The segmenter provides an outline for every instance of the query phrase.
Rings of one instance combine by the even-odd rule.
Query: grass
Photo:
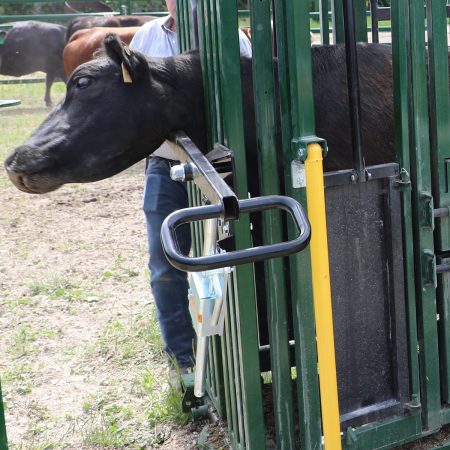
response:
[[[158,327],[154,308],[151,308],[149,314],[143,315],[138,314],[133,316],[128,320],[124,321],[117,317],[113,318],[104,330],[98,340],[89,346],[86,353],[86,357],[102,357],[114,364],[122,366],[132,361],[137,364],[142,360],[151,360],[162,363],[162,342]]]
[[[53,300],[58,300],[60,299],[70,301],[78,300],[81,301],[85,300],[91,294],[83,290],[74,280],[58,276],[54,276],[48,280],[34,282],[29,285],[30,295],[32,296],[44,295]]]
[[[67,443],[75,436],[83,441],[83,448],[115,448],[144,449],[165,441],[173,425],[185,423],[188,417],[181,412],[181,395],[170,387],[154,305],[145,304],[145,309],[139,308],[133,303],[118,311],[104,293],[104,288],[108,293],[117,286],[132,290],[139,279],[145,276],[145,259],[140,270],[136,270],[129,257],[118,251],[114,252],[110,266],[94,273],[82,270],[77,276],[63,265],[59,267],[45,267],[36,251],[36,237],[18,243],[12,247],[15,257],[28,262],[20,292],[14,291],[6,284],[0,283],[0,316],[7,325],[3,329],[1,373],[7,410],[18,411],[28,419],[22,427],[22,440],[10,441],[10,449],[43,450],[68,448]],[[22,143],[45,118],[51,109],[44,107],[44,84],[0,85],[0,99],[21,99],[21,105],[0,110],[0,163],[12,148]],[[46,388],[42,381],[59,363],[67,365],[66,370],[76,377],[90,379],[93,369],[101,371],[102,379],[95,394],[80,391],[75,399],[78,408],[58,419],[50,415],[45,406],[31,400],[36,393]],[[96,335],[97,339],[73,344],[71,348],[59,348],[60,337],[67,334],[77,320],[77,315],[83,312],[90,315],[100,313],[105,317]],[[0,211],[0,224],[9,233],[30,223],[45,224],[46,216],[32,222],[11,207],[7,210]],[[52,243],[53,250],[69,261],[72,254],[88,245],[86,240],[63,236]],[[54,83],[51,96],[55,104],[63,98],[65,88],[63,83]],[[12,188],[3,171],[0,171],[0,189]],[[64,379],[56,378],[50,382],[64,383]],[[74,186],[74,190],[87,190],[84,186]],[[47,320],[54,313],[53,321]]]
[[[0,160],[3,160],[9,151],[16,146],[23,142],[26,137],[43,121],[50,111],[50,108],[45,107],[44,98],[45,87],[44,83],[37,83],[35,84],[0,84],[0,99],[17,99],[21,100],[21,104],[17,106],[0,109],[0,117],[1,129],[9,131],[0,133]],[[65,92],[65,84],[61,82],[57,82],[53,84],[51,92],[53,104],[55,104],[63,99]],[[0,81],[11,77],[0,76]],[[2,183],[0,187],[4,187]]]
[[[119,252],[116,256],[113,268],[110,270],[104,271],[102,275],[102,280],[106,280],[113,279],[123,282],[127,282],[131,279],[138,276],[140,274],[137,271],[124,266],[124,256]]]

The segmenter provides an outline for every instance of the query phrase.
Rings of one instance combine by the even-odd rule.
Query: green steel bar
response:
[[[407,11],[407,0],[400,0],[392,4],[392,21],[393,25],[392,39],[393,61],[393,80],[395,123],[395,145],[397,149],[397,158],[402,169],[403,176],[406,180],[411,172],[409,150],[410,146],[409,137],[410,130],[409,117],[409,98],[408,41],[404,38],[409,35],[409,23]],[[420,402],[420,390],[418,352],[416,300],[414,278],[414,256],[412,224],[411,193],[410,189],[405,189],[402,194],[402,210],[403,214],[402,229],[404,253],[405,291],[408,321],[410,378],[411,394],[411,404],[418,406]]]
[[[177,32],[179,45],[181,53],[189,49],[187,40],[188,28],[189,25],[186,19],[185,12],[185,6],[187,2],[182,0],[177,0],[176,12],[177,18]]]
[[[355,21],[356,41],[359,42],[368,42],[367,27],[367,17],[366,4],[366,0],[354,0],[355,17]]]
[[[239,304],[242,300],[242,292],[239,287],[239,281],[236,277],[236,290],[233,297],[235,318],[232,324],[234,329],[232,336],[232,343],[233,365],[232,380],[235,380],[235,418],[234,416],[235,426],[232,432],[235,434],[236,440],[243,448],[254,448],[254,443],[257,439],[252,436],[253,429],[248,425],[250,421],[247,415],[251,413],[249,409],[244,406],[247,396],[245,382],[245,375],[242,369],[241,350],[242,343],[240,326],[239,322],[240,314],[240,308]],[[252,399],[249,397],[249,403],[252,404]],[[257,374],[259,380],[259,369]],[[259,442],[265,441],[265,438]]]
[[[450,156],[450,137],[449,84],[446,6],[443,2],[432,2],[428,0],[426,4],[429,64],[430,102],[430,114],[431,154],[433,173],[433,196],[435,200],[435,207],[445,207],[450,206],[450,195],[448,191],[448,175],[449,165],[446,161]],[[440,279],[447,279],[445,289],[439,289],[439,296],[438,300],[440,317],[439,323],[442,388],[443,400],[448,403],[450,399],[450,321],[449,312],[450,294],[447,274]],[[437,234],[436,251],[442,251],[450,250],[450,231],[448,216],[437,219]]]
[[[256,315],[256,302],[254,284],[248,281],[253,280],[253,265],[244,265],[236,268],[236,282],[238,294],[236,312],[236,320],[239,355],[239,371],[237,380],[241,380],[243,418],[247,449],[259,449],[265,448],[265,437],[261,386],[260,381],[258,333]],[[236,2],[226,2],[215,0],[217,17],[218,43],[220,62],[221,94],[224,130],[224,144],[235,151],[236,167],[237,193],[240,198],[246,198],[248,189],[246,179],[247,173],[244,142],[242,96],[239,57],[238,26],[238,18]],[[235,225],[235,242],[238,249],[247,248],[251,246],[249,217],[245,214]]]
[[[443,408],[441,411],[441,420],[442,424],[449,424],[450,422],[450,408],[446,407],[448,408]]]
[[[343,10],[343,0],[331,0],[332,19],[333,39],[333,43],[336,44],[344,43],[345,41],[344,25]]]
[[[438,288],[439,322],[439,347],[441,362],[441,368],[442,398],[445,403],[449,403],[450,375],[450,309],[450,273],[444,273],[438,276]],[[450,259],[446,258],[438,258],[438,263],[449,263]]]
[[[194,48],[193,31],[192,16],[192,12],[189,1],[183,2],[182,15],[184,33],[184,45],[187,50]]]
[[[343,446],[344,450],[355,450],[386,449],[395,448],[402,444],[421,437],[421,422],[419,413],[413,413],[405,417],[393,417],[376,423],[372,426],[366,426],[355,429],[348,430],[344,435]]]
[[[213,383],[214,389],[211,394],[211,398],[214,398],[214,404],[216,405],[216,409],[220,417],[225,417],[226,413],[224,401],[224,383],[222,374],[223,374],[222,354],[221,339],[217,336],[212,337],[212,344],[210,344],[212,348],[212,359],[209,361],[212,361],[210,370],[212,374],[213,379]]]
[[[238,419],[238,410],[242,397],[237,395],[240,391],[238,384],[241,379],[235,377],[237,367],[239,363],[236,353],[238,352],[237,343],[237,326],[236,305],[235,299],[239,295],[237,291],[235,278],[233,277],[232,282],[233,294],[228,297],[228,307],[225,333],[226,351],[222,353],[227,357],[224,361],[225,372],[224,381],[225,380],[228,427],[231,439],[235,444],[239,444],[243,439],[243,425]]]
[[[285,178],[286,194],[297,200],[306,207],[306,194],[304,189],[293,189],[290,164],[299,157],[292,150],[292,138],[304,135],[314,135],[314,112],[313,108],[311,54],[309,32],[308,16],[305,12],[308,6],[306,1],[299,2],[294,0],[274,0],[275,19],[277,30],[277,52],[279,63],[278,68],[282,141],[285,164]],[[315,333],[309,248],[294,257],[290,257],[291,286],[297,379],[297,390],[299,417],[300,445],[303,450],[321,449],[322,439]],[[292,229],[289,235],[293,235]]]
[[[210,49],[211,45],[210,34],[207,24],[208,14],[208,10],[206,7],[205,2],[198,2],[198,11],[197,11],[199,23],[199,37],[201,53],[203,80],[203,88],[205,97],[207,132],[208,142],[210,145],[213,141],[213,136],[216,136],[216,118],[214,113],[213,115],[212,86],[212,76],[213,78],[212,69],[210,63]]]
[[[330,31],[329,20],[330,16],[329,9],[329,0],[319,0],[319,18],[320,24],[321,42],[323,45],[327,45],[330,43],[330,39],[329,35]]]
[[[7,438],[7,434],[5,421],[4,412],[4,407],[2,394],[1,387],[1,381],[0,384],[0,450],[8,450]]]
[[[450,134],[449,89],[448,51],[447,32],[446,7],[444,2],[433,2],[427,1],[427,25],[430,73],[430,98],[432,149],[431,153],[433,169],[433,195],[435,199],[435,208],[450,206],[450,195],[447,178],[450,167],[445,163],[445,159],[450,157]],[[437,219],[437,247],[439,251],[450,250],[450,226],[449,217]]]
[[[222,85],[223,81],[220,75],[220,67],[221,63],[220,56],[220,49],[219,45],[220,39],[218,27],[217,9],[213,1],[211,1],[210,14],[211,49],[210,53],[211,55],[211,68],[213,75],[213,93],[215,97],[213,104],[215,106],[216,128],[216,132],[215,141],[220,142],[224,142],[223,127],[223,121],[227,119],[223,118],[225,114],[222,110]]]
[[[259,161],[261,195],[280,194],[279,170],[277,156],[275,98],[273,67],[271,17],[271,0],[262,0],[251,4],[251,19],[253,54],[253,73]],[[295,424],[292,401],[288,323],[287,299],[283,260],[279,258],[270,260],[265,265],[266,275],[266,288],[272,379],[273,411],[274,415],[277,444],[277,449],[290,449],[295,447]],[[281,213],[271,212],[263,216],[264,244],[270,244],[283,241]]]
[[[431,213],[426,210],[432,208],[430,155],[426,60],[425,41],[425,25],[424,6],[422,0],[409,0],[409,10],[411,53],[411,93],[412,107],[410,136],[413,141],[411,159],[411,163],[414,232],[416,272],[416,289],[418,309],[418,330],[420,351],[419,355],[423,375],[421,379],[421,403],[423,407],[423,417],[426,429],[433,430],[440,427],[440,388],[438,342],[436,320],[437,320],[435,274],[434,246],[432,220],[424,220],[424,210],[429,218]]]

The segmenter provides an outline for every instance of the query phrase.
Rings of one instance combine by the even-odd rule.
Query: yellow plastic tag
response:
[[[132,83],[132,79],[130,74],[127,68],[122,61],[121,65],[123,78],[124,83]]]

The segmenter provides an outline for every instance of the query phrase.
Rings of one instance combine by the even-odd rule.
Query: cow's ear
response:
[[[6,38],[7,34],[8,33],[4,30],[0,30],[0,40],[2,40],[2,41]]]
[[[118,38],[115,34],[111,33],[106,36],[104,41],[104,45],[107,55],[122,67],[124,82],[131,83],[148,77],[149,71],[148,64],[144,56],[141,54],[132,50]]]

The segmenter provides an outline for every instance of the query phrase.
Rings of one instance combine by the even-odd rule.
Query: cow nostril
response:
[[[25,173],[30,173],[35,172],[39,164],[40,159],[36,157],[35,153],[36,153],[32,146],[25,145],[21,145],[13,150],[6,158],[4,164],[5,167],[8,172]]]
[[[6,170],[6,171],[10,172],[13,171],[13,164],[17,154],[15,151],[13,151],[7,156],[4,162],[4,166]]]

